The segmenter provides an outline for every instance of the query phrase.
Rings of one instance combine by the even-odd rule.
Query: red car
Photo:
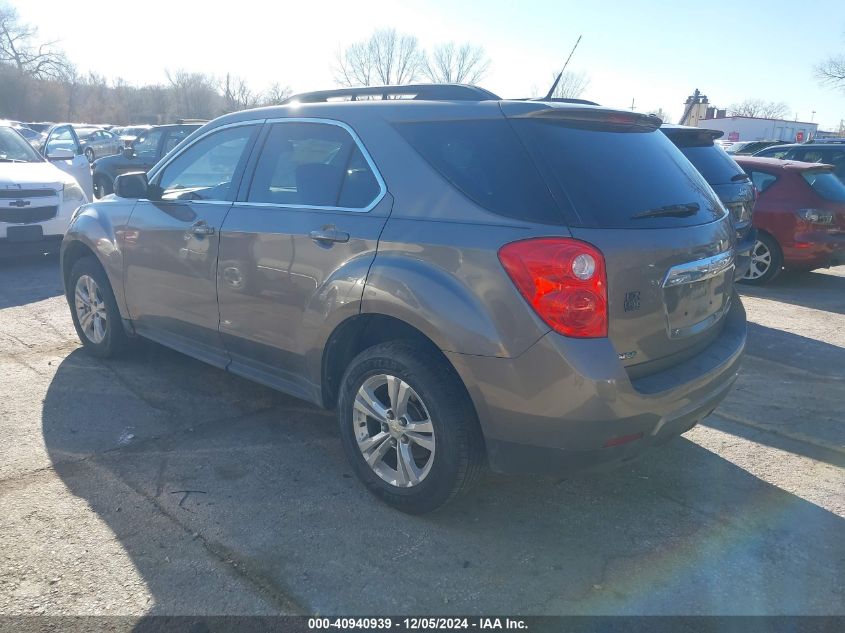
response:
[[[792,270],[806,271],[845,263],[845,184],[836,177],[830,165],[757,157],[736,156],[735,160],[750,177],[759,192],[753,215],[753,224],[758,230],[757,240],[752,250],[752,260],[748,272],[742,280],[747,283],[763,284],[773,280],[783,267]]]

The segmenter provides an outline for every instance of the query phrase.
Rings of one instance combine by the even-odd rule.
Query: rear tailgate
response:
[[[503,103],[503,109],[528,148],[563,211],[573,236],[599,247],[606,260],[609,308],[609,337],[631,376],[638,376],[657,371],[696,354],[717,336],[732,300],[736,236],[730,217],[712,188],[650,118],[629,113],[593,109],[586,115],[574,108],[515,106]]]

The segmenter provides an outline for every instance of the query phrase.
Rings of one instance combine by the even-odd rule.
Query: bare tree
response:
[[[430,57],[424,60],[423,72],[432,83],[451,83],[476,84],[483,78],[490,66],[490,61],[482,47],[465,43],[458,47],[453,41],[436,47]]]
[[[590,80],[586,72],[564,71],[558,84],[552,96],[555,98],[571,98],[573,99],[581,97],[589,85]],[[552,80],[557,76],[554,74]]]
[[[279,105],[292,95],[291,90],[288,86],[282,86],[276,82],[271,85],[264,93],[261,98],[261,105]]]
[[[845,90],[845,55],[839,55],[830,57],[819,64],[815,68],[817,78],[824,84]]]
[[[38,31],[36,27],[21,22],[16,9],[4,3],[0,5],[0,64],[10,64],[22,75],[43,79],[48,78],[66,78],[70,65],[64,53],[55,48],[55,42],[36,43]]]
[[[789,114],[789,106],[783,102],[767,102],[761,99],[747,99],[739,104],[733,104],[728,109],[730,116],[737,116],[776,119],[781,119],[785,117]]]
[[[424,63],[424,55],[419,46],[417,38],[411,35],[397,33],[395,29],[382,29],[374,32],[368,39],[352,44],[344,50],[338,52],[335,71],[335,79],[338,84],[346,86],[396,85],[412,83],[419,75]]]
[[[220,83],[223,94],[224,108],[226,112],[232,112],[255,107],[259,102],[259,96],[250,89],[244,79],[227,73],[224,80]]]
[[[209,75],[181,70],[173,72],[167,70],[166,75],[170,84],[173,114],[177,117],[210,119],[218,115],[221,107],[221,97],[217,90],[217,82]]]

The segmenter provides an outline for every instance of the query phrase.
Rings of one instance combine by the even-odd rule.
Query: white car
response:
[[[8,125],[0,125],[0,258],[17,255],[22,253],[57,252],[72,215],[79,206],[88,202],[88,198],[74,177],[43,158],[18,132]],[[56,150],[59,154],[56,158],[72,158],[72,150]]]

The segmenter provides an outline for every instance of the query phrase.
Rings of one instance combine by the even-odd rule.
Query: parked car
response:
[[[147,171],[152,167],[166,154],[191,133],[201,126],[195,125],[166,125],[152,127],[141,134],[131,145],[118,154],[97,159],[93,164],[93,173],[94,195],[98,198],[113,193],[114,180],[118,175],[134,171]]]
[[[118,135],[122,144],[122,148],[130,147],[135,140],[142,134],[153,127],[150,125],[137,125],[135,126],[129,126],[116,128],[111,131],[115,134]]]
[[[83,146],[72,124],[65,123],[53,125],[47,132],[41,152],[47,159],[60,169],[70,174],[79,183],[89,200],[93,199],[93,185],[90,164],[84,154]]]
[[[751,155],[759,151],[768,147],[785,144],[785,141],[771,140],[756,140],[754,141],[741,141],[735,142],[725,147],[725,151],[729,154],[734,155]]]
[[[758,230],[757,241],[752,252],[751,266],[744,280],[749,283],[764,284],[773,280],[783,268],[806,271],[845,263],[845,184],[835,177],[832,166],[760,157],[737,157],[737,162],[749,174],[759,193],[753,221]]]
[[[43,135],[37,132],[20,122],[5,120],[0,120],[0,125],[14,128],[18,133],[22,136],[37,150],[43,142]]]
[[[79,206],[88,201],[78,183],[69,175],[48,162],[37,152],[15,128],[0,123],[0,258],[14,256],[27,252],[57,251],[72,214]]]
[[[96,158],[116,154],[120,152],[123,146],[122,142],[117,135],[103,129],[94,127],[83,127],[75,126],[78,137],[83,147],[83,152],[89,163],[93,163]]]
[[[754,188],[746,173],[715,141],[721,137],[722,131],[670,124],[663,124],[660,128],[696,168],[717,194],[731,214],[736,232],[737,246],[737,257],[735,271],[735,279],[741,279],[746,275],[751,259],[751,251],[756,241],[756,232],[752,224],[752,220],[755,198]]]
[[[28,122],[23,125],[37,132],[46,134],[50,127],[54,126],[54,123],[48,122]]]
[[[148,172],[118,175],[113,196],[82,207],[63,242],[61,268],[72,319],[86,351],[104,357],[118,353],[131,335],[143,336],[324,407],[337,408],[342,443],[353,470],[372,492],[395,507],[412,514],[432,510],[468,486],[486,461],[495,471],[560,473],[628,459],[691,428],[716,407],[733,385],[745,344],[745,312],[733,286],[735,231],[730,216],[710,186],[659,129],[656,117],[586,105],[502,100],[486,90],[467,86],[427,85],[336,90],[293,97],[295,104],[228,114],[202,127]],[[416,98],[384,99],[396,93]]]
[[[812,163],[821,163],[833,165],[835,174],[840,180],[845,181],[845,143],[835,143],[813,142],[814,143],[793,144],[781,145],[764,149],[754,154],[755,157],[765,157]]]

